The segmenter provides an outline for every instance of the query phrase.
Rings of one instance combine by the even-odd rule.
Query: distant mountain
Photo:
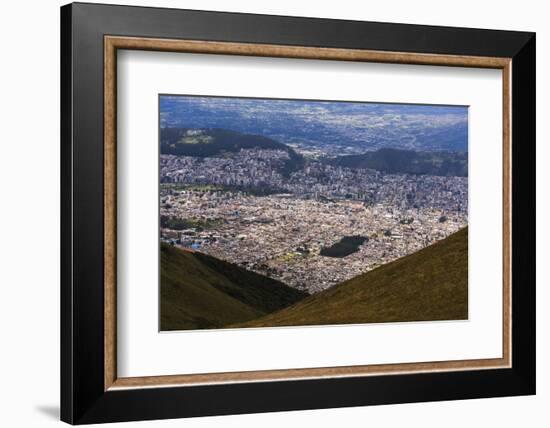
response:
[[[236,323],[234,327],[254,327],[316,325],[440,320],[462,320],[468,318],[468,230],[465,228],[441,241],[419,251],[337,285],[327,290],[311,296],[289,307],[257,319],[242,323]]]
[[[260,99],[226,97],[174,96],[161,96],[161,126],[166,127],[225,128],[248,134],[260,134],[287,144],[295,144],[304,148],[315,148],[328,153],[357,153],[361,151],[389,147],[412,150],[445,150],[468,151],[468,108],[464,106],[445,106],[402,104]]]
[[[468,153],[464,152],[445,152],[441,151],[433,152],[421,152],[389,148],[379,149],[379,150],[358,155],[351,155],[338,157],[328,161],[333,165],[351,168],[365,168],[372,169],[388,173],[400,173],[445,176],[468,176]]]
[[[306,297],[306,293],[289,287],[283,283],[198,252],[190,252],[162,243],[161,248],[161,330],[177,330],[219,328],[230,324],[248,321],[284,308]]]
[[[277,150],[286,151],[289,156],[289,160],[285,162],[285,166],[282,172],[287,174],[300,167],[303,163],[303,158],[290,147],[275,140],[264,136],[251,134],[242,133],[226,129],[212,128],[193,129],[189,128],[161,128],[160,133],[160,150],[161,154],[168,154],[181,156],[210,157],[216,156],[224,153],[238,152],[242,149],[254,149]]]

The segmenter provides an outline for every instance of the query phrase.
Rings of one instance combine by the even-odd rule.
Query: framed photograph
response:
[[[535,394],[535,37],[533,33],[75,3],[61,8],[61,188],[62,194],[61,369],[61,420],[77,424]]]

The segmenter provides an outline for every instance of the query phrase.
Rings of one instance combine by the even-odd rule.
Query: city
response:
[[[349,168],[332,165],[317,158],[307,157],[289,173],[285,166],[289,159],[288,151],[252,148],[210,157],[160,155],[160,196],[161,240],[190,251],[199,251],[281,281],[290,286],[313,294],[421,249],[467,226],[468,198],[468,177],[403,174],[389,174],[371,169]],[[321,255],[322,250],[351,235],[361,237],[361,244],[345,257],[333,257]]]

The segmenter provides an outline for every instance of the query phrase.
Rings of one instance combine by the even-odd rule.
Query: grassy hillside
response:
[[[358,155],[341,156],[330,161],[334,165],[351,168],[367,168],[389,173],[424,174],[442,176],[468,176],[468,154],[464,152],[421,152],[388,148],[379,149],[379,150]]]
[[[282,283],[264,276],[248,271],[237,266],[200,253],[191,253],[162,243],[161,251],[161,330],[176,330],[218,328],[260,317],[288,306],[304,298],[307,294],[289,287]]]
[[[411,255],[402,258],[335,286],[323,292],[311,296],[287,308],[255,320],[238,324],[239,327],[251,327],[367,323],[410,321],[468,319],[468,233],[466,228],[447,238]]]

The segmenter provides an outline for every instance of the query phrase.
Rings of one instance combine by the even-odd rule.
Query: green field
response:
[[[206,220],[189,218],[191,219],[184,219],[176,217],[172,217],[161,215],[160,219],[161,227],[174,230],[182,230],[191,228],[200,229],[198,230],[208,229],[217,226],[224,221],[220,219],[212,220],[210,219]]]

